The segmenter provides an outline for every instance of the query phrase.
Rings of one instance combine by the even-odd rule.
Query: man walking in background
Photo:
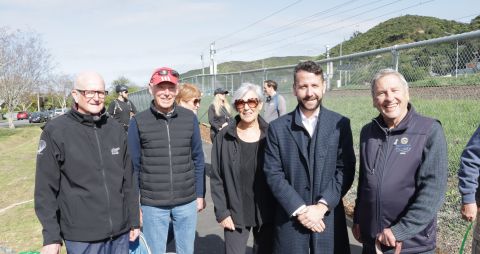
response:
[[[264,118],[267,123],[272,121],[285,114],[286,114],[286,102],[284,97],[277,92],[278,86],[276,82],[272,80],[266,80],[263,85],[263,89],[266,96],[266,102],[264,106]]]
[[[204,160],[198,120],[195,114],[191,110],[178,106],[174,103],[178,90],[179,73],[170,68],[163,67],[155,70],[152,75],[149,84],[149,92],[154,96],[149,108],[135,115],[130,122],[128,135],[130,152],[135,172],[139,173],[140,199],[143,218],[143,233],[153,253],[165,253],[170,219],[172,220],[176,246],[176,252],[180,254],[193,254],[197,217],[197,212],[203,210],[205,206],[204,197],[205,193],[204,178]]]
[[[124,127],[125,131],[128,131],[128,127],[129,123],[131,117],[137,113],[136,107],[128,98],[128,87],[125,85],[117,85],[115,89],[118,96],[115,100],[111,102],[108,108],[108,114],[118,121]]]
[[[135,187],[136,180],[133,176],[131,160],[127,152],[127,139],[124,129],[114,120],[105,115],[104,102],[106,94],[104,80],[98,73],[86,72],[77,76],[72,94],[75,103],[71,110],[47,123],[41,135],[37,155],[37,164],[35,184],[35,210],[43,229],[43,254],[58,254],[63,240],[68,253],[94,254],[99,253],[114,254],[121,253],[128,254],[129,242],[135,240],[139,233],[138,191]]]
[[[295,110],[270,123],[268,130],[264,169],[267,182],[280,207],[274,209],[276,214],[275,220],[274,253],[324,254],[345,253],[350,253],[345,215],[341,198],[349,189],[353,181],[355,170],[355,157],[349,119],[329,110],[322,106],[322,99],[326,89],[323,78],[323,71],[319,65],[311,61],[307,61],[298,64],[295,68],[294,75],[293,93],[297,97],[298,105]]]
[[[474,221],[478,216],[478,204],[480,204],[480,194],[478,180],[480,173],[480,126],[479,126],[467,144],[460,158],[460,168],[458,173],[459,181],[459,190],[462,197],[462,201],[461,214],[463,219],[467,221]],[[480,224],[478,219],[474,229],[472,244],[472,254],[480,254]]]
[[[434,253],[436,246],[436,223],[437,213],[442,204],[447,182],[447,146],[443,130],[440,121],[417,114],[409,100],[408,84],[402,74],[392,69],[385,69],[379,71],[372,80],[371,91],[374,106],[380,114],[362,128],[360,136],[360,174],[354,216],[353,235],[358,241],[363,243],[363,253],[375,253],[375,249],[379,249],[383,252],[408,253]]]

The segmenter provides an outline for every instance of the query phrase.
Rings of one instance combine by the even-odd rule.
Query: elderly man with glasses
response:
[[[37,161],[35,191],[35,211],[43,227],[43,243],[42,254],[59,253],[61,244],[65,241],[67,253],[128,253],[129,241],[135,240],[139,233],[138,191],[134,188],[136,180],[133,176],[132,164],[127,151],[127,138],[124,130],[119,123],[105,115],[104,101],[107,94],[103,78],[95,72],[84,72],[77,76],[72,94],[75,103],[70,111],[48,122],[41,135],[37,152]]]
[[[190,110],[179,106],[174,102],[179,90],[178,85],[179,73],[170,68],[164,67],[154,70],[149,83],[149,92],[154,96],[149,108],[137,114],[131,119],[128,134],[130,152],[135,172],[139,174],[140,200],[143,219],[143,233],[153,253],[165,253],[170,218],[172,220],[177,253],[193,254],[194,244],[197,219],[197,212],[203,210],[205,205],[204,198],[205,193],[204,182],[204,159],[198,121],[196,115]]]

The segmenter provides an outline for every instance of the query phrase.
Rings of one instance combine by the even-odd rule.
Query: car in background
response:
[[[24,111],[21,111],[17,113],[17,120],[24,120],[29,119],[29,117],[28,113]]]
[[[54,111],[54,116],[57,116],[62,115],[68,111],[68,108],[55,108]]]
[[[30,115],[29,120],[29,122],[32,123],[40,123],[48,121],[49,119],[48,113],[44,112],[34,112]]]

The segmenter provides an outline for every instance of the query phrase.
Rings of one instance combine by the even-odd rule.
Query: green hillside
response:
[[[478,16],[469,23],[462,23],[433,17],[410,15],[400,16],[381,23],[364,33],[357,32],[352,35],[350,39],[344,42],[342,46],[342,55],[370,50],[425,40],[446,36],[453,34],[457,34],[480,29],[480,16]],[[239,61],[226,62],[218,65],[218,73],[233,72],[272,67],[296,64],[301,60],[312,59],[319,60],[324,58],[324,54],[317,56],[298,56],[274,57],[247,62]],[[201,69],[195,69],[182,74],[182,78],[200,74],[202,73]],[[331,49],[330,54],[333,57],[340,55],[340,44]],[[205,67],[205,73],[209,74],[209,69]]]

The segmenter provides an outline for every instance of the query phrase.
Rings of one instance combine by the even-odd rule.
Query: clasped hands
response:
[[[312,231],[313,232],[319,233],[324,231],[326,226],[323,220],[324,217],[326,212],[328,211],[328,207],[324,204],[322,203],[318,203],[318,204],[306,206],[304,209],[300,210],[297,214],[297,218],[300,223],[306,228]]]

